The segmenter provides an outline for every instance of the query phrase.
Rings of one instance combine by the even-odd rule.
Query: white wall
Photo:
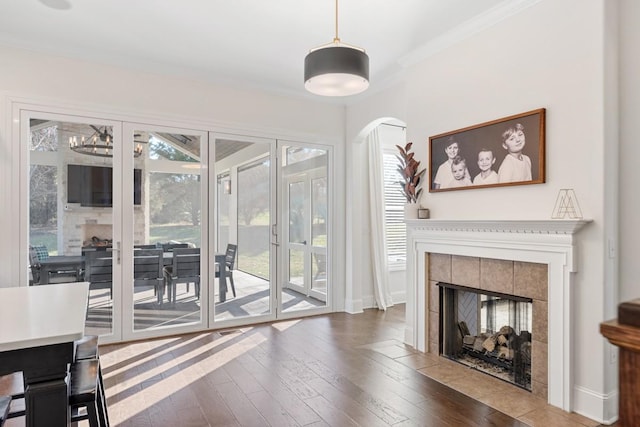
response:
[[[142,72],[4,47],[0,47],[0,200],[3,208],[0,212],[0,227],[6,234],[0,242],[0,257],[5,268],[0,269],[0,286],[12,286],[18,283],[20,261],[26,266],[17,250],[18,242],[26,242],[26,236],[21,236],[19,224],[22,213],[18,209],[19,193],[20,161],[19,139],[10,108],[16,100],[32,104],[46,112],[51,105],[94,117],[106,116],[115,120],[133,120],[145,123],[175,125],[197,129],[333,145],[335,156],[333,169],[337,185],[333,213],[336,248],[334,262],[341,261],[333,270],[339,291],[336,307],[344,307],[344,234],[344,185],[344,136],[345,126],[344,107],[336,104],[283,97],[268,93],[231,88],[158,74]]]
[[[614,294],[616,261],[605,257],[607,241],[617,239],[611,232],[615,227],[617,207],[606,205],[605,189],[617,183],[616,171],[605,158],[605,153],[618,142],[610,139],[612,123],[618,118],[604,109],[611,97],[606,93],[615,77],[608,63],[613,57],[605,55],[605,33],[611,23],[606,21],[609,6],[607,0],[544,0],[466,39],[414,63],[407,68],[406,89],[406,107],[407,139],[413,141],[417,157],[427,164],[429,136],[543,107],[547,109],[546,134],[546,184],[424,194],[421,204],[430,209],[432,219],[547,219],[551,217],[559,189],[574,188],[584,216],[594,221],[579,233],[579,260],[573,299],[575,382],[573,407],[575,411],[601,421],[610,420],[617,412],[615,390],[615,366],[611,362],[608,347],[599,332],[599,324],[612,311],[612,303],[604,296]],[[367,116],[371,105],[357,105],[349,108],[349,118]],[[628,156],[630,172],[636,156]],[[629,25],[639,17],[637,13],[629,21]]]
[[[626,301],[632,299],[640,298],[640,263],[635,256],[638,252],[638,242],[640,242],[640,229],[638,222],[638,213],[640,213],[640,194],[637,185],[640,180],[638,173],[638,161],[640,157],[640,142],[638,138],[638,119],[640,111],[640,56],[637,49],[640,44],[640,28],[637,23],[640,16],[640,3],[636,0],[620,0],[620,9],[620,91],[620,226],[620,301]]]

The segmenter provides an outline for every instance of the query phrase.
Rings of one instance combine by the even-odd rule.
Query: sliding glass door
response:
[[[328,248],[329,234],[329,184],[330,152],[325,148],[263,139],[224,135],[211,136],[215,150],[216,192],[215,228],[217,232],[216,251],[221,256],[230,246],[236,249],[230,263],[227,257],[227,280],[217,279],[214,312],[214,321],[221,324],[273,319],[282,316],[291,316],[325,311],[329,308],[330,282],[330,266]]]
[[[34,286],[66,282],[90,282],[90,291],[86,325],[87,333],[101,335],[105,343],[271,320],[288,316],[328,311],[330,303],[330,152],[325,148],[264,138],[217,134],[189,129],[22,110],[23,157],[29,160],[21,182],[22,204],[21,229],[28,238],[28,245],[20,244],[25,257],[24,279]]]
[[[207,259],[207,179],[205,164],[208,153],[206,132],[84,118],[77,116],[22,111],[21,116],[27,149],[28,175],[23,182],[27,211],[25,227],[28,238],[28,284],[35,286],[57,283],[88,281],[90,285],[86,324],[86,333],[101,335],[106,342],[200,329],[207,326],[208,262],[200,263],[200,257]],[[190,261],[187,274],[182,263],[178,272],[175,268],[177,259]]]
[[[205,167],[208,147],[206,134],[190,130],[138,124],[125,123],[123,131],[125,148],[123,164],[125,168],[123,174],[124,182],[134,182],[134,192],[124,193],[123,228],[125,236],[132,236],[123,249],[124,267],[124,338],[148,336],[206,326],[207,299],[209,295],[208,264],[200,259],[207,260],[207,176]]]
[[[23,112],[21,116],[23,125],[22,132],[28,142],[28,175],[26,183],[28,214],[28,272],[30,285],[37,286],[58,283],[91,281],[86,323],[86,333],[108,336],[119,336],[121,313],[119,304],[120,291],[114,278],[119,274],[119,255],[113,245],[114,237],[119,234],[119,217],[113,213],[120,209],[120,168],[114,161],[114,135],[118,136],[121,131],[120,123],[53,114]],[[93,268],[87,269],[87,259],[94,259]]]
[[[217,134],[212,136],[215,153],[214,165],[216,173],[216,211],[215,215],[216,243],[214,322],[236,324],[249,321],[275,319],[275,274],[276,248],[272,231],[276,224],[274,183],[275,179],[274,168],[275,141],[266,139]]]
[[[329,267],[327,247],[329,232],[329,216],[328,179],[329,157],[328,151],[324,149],[285,144],[280,147],[282,163],[283,189],[283,202],[284,246],[283,250],[284,274],[281,296],[281,308],[284,313],[289,312],[327,307],[329,288]]]

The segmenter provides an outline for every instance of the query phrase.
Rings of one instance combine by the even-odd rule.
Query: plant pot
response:
[[[404,218],[405,220],[418,219],[418,204],[414,203],[406,203],[404,206]]]

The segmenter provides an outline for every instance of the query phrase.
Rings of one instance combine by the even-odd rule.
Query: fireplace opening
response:
[[[532,299],[498,293],[440,282],[438,283],[440,300],[440,354],[457,362],[525,389],[531,391],[531,357]]]

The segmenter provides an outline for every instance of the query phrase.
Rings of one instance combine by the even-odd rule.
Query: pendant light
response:
[[[335,36],[332,42],[312,49],[305,58],[304,74],[305,88],[312,93],[324,96],[345,96],[357,94],[367,89],[369,85],[369,58],[363,49],[342,43],[338,36],[338,0],[336,0],[335,19]]]

